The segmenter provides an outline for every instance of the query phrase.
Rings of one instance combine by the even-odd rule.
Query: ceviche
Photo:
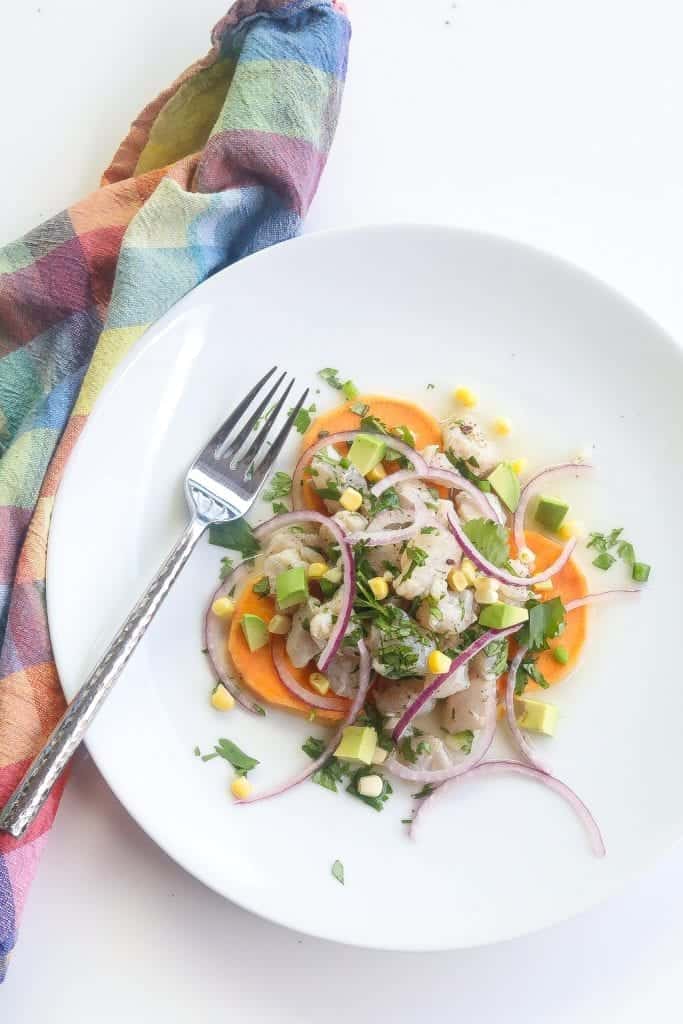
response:
[[[301,454],[292,474],[277,471],[262,496],[273,504],[273,515],[254,527],[242,521],[212,528],[211,541],[239,553],[240,562],[224,559],[221,585],[212,597],[206,616],[205,647],[219,681],[210,698],[219,711],[238,705],[259,715],[272,705],[301,715],[326,728],[303,744],[301,771],[270,789],[258,788],[246,776],[258,763],[226,739],[209,757],[221,754],[235,766],[232,794],[245,805],[277,796],[310,779],[331,790],[344,789],[380,811],[392,792],[391,780],[403,779],[419,790],[410,829],[443,794],[468,779],[506,771],[533,777],[565,798],[585,823],[595,853],[605,854],[600,830],[586,806],[570,788],[551,774],[529,739],[531,732],[552,737],[558,725],[558,710],[543,691],[564,679],[577,663],[586,636],[588,604],[638,592],[650,573],[620,529],[585,536],[562,495],[564,480],[591,476],[592,463],[584,456],[529,473],[523,460],[503,459],[500,442],[510,431],[509,421],[479,422],[471,412],[477,398],[466,387],[456,390],[453,414],[440,423],[425,408],[400,398],[361,395],[330,368],[320,374],[346,401],[314,419],[315,407],[300,412]],[[627,565],[632,584],[591,593],[575,555],[580,540],[595,566],[606,572],[617,562]],[[516,749],[516,760],[485,760],[498,727],[506,729]]]

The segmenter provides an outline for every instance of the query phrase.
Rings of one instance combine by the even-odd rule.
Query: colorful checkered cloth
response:
[[[189,68],[139,115],[103,177],[101,189],[0,251],[0,807],[7,799],[65,708],[52,656],[45,609],[46,542],[55,493],[64,465],[110,372],[151,323],[204,278],[252,252],[295,235],[316,190],[335,129],[344,83],[350,28],[341,4],[328,0],[239,0],[213,30],[210,54]],[[19,842],[0,832],[0,981],[16,939],[19,917],[64,784],[57,786],[32,829]]]

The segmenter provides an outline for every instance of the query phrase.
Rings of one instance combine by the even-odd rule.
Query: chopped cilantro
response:
[[[309,736],[302,746],[302,750],[313,760],[315,760],[321,756],[324,751],[326,745],[324,740],[320,738]]]
[[[193,751],[195,756],[200,756],[200,750],[199,746],[195,746]]]
[[[613,529],[613,530],[606,534],[595,532],[590,533],[587,546],[594,549],[599,552],[606,552],[615,547],[623,531],[623,528]]]
[[[408,580],[414,572],[415,568],[425,566],[428,555],[427,551],[413,545],[406,547],[406,554],[409,558],[410,564],[408,568],[403,575],[403,580]]]
[[[311,776],[313,782],[336,793],[337,791],[337,783],[341,783],[349,770],[347,765],[343,762],[332,756],[324,765]]]
[[[227,556],[221,559],[221,565],[219,575],[221,581],[225,581],[232,572],[234,567],[234,563],[232,559]]]
[[[341,497],[341,490],[337,484],[330,480],[324,488],[316,488],[316,493],[322,498],[327,500],[338,501]]]
[[[556,597],[550,600],[541,603],[534,599],[530,599],[525,605],[529,613],[529,619],[522,627],[518,635],[518,639],[520,646],[528,647],[531,652],[538,652],[548,649],[548,641],[558,636],[564,628],[565,620],[565,609],[560,597]]]
[[[220,756],[229,762],[235,770],[237,775],[245,775],[256,766],[260,763],[258,760],[246,754],[230,740],[225,738],[220,738],[214,748],[214,752],[203,756],[202,760],[207,761],[215,757]]]
[[[211,524],[209,528],[209,542],[214,545],[223,547],[241,553],[244,558],[253,557],[260,549],[260,545],[253,535],[251,528],[245,520],[241,518],[227,523]]]
[[[474,734],[472,730],[464,730],[457,733],[453,734],[453,739],[463,753],[467,755],[471,753],[474,738]]]
[[[615,563],[616,559],[607,551],[602,551],[592,562],[593,565],[602,570],[607,570]]]
[[[632,567],[636,559],[634,547],[629,541],[621,541],[618,546],[617,552],[619,557],[621,557],[626,564]]]
[[[366,416],[371,408],[367,403],[355,403],[350,406],[350,411],[356,415],[362,418]]]
[[[355,384],[349,379],[342,384],[341,389],[346,399],[352,401],[358,397],[359,391]]]
[[[334,862],[331,869],[332,876],[341,884],[344,885],[344,867],[341,861],[337,859]]]
[[[268,486],[263,493],[263,497],[265,501],[272,501],[287,496],[291,493],[292,483],[292,479],[290,475],[281,471],[277,471],[271,479]]]
[[[436,787],[431,783],[427,783],[416,793],[412,794],[412,799],[421,799],[425,798],[431,794]],[[413,819],[408,819],[409,823]]]
[[[318,376],[323,380],[331,387],[336,390],[341,390],[343,385],[341,380],[339,378],[339,370],[332,368],[324,368],[318,371]]]
[[[293,425],[300,434],[304,434],[309,427],[312,421],[312,416],[316,411],[316,406],[314,402],[307,408],[301,408],[294,419]],[[287,415],[289,416],[293,411],[293,409],[289,409]]]
[[[276,515],[283,514],[289,512],[288,506],[281,502],[277,501],[272,503],[272,507],[273,513]]]
[[[529,679],[531,679],[544,689],[548,688],[549,684],[545,677],[538,668],[532,655],[527,655],[523,660],[518,670],[515,682],[515,695],[518,696],[522,695]]]
[[[471,458],[469,460],[456,456],[450,447],[445,453],[448,459],[454,467],[460,474],[478,487],[483,491],[488,492],[492,490],[491,485],[488,480],[480,477],[472,470],[471,465],[479,466],[475,459]]]
[[[490,520],[481,518],[471,520],[463,524],[463,529],[468,538],[482,555],[486,559],[494,565],[500,568],[509,558],[508,533],[504,527]]]
[[[438,527],[423,527],[420,531],[421,534],[426,535],[431,534],[435,535],[439,533]]]
[[[429,383],[425,386],[427,390],[431,390],[435,388],[435,386],[433,383]]]

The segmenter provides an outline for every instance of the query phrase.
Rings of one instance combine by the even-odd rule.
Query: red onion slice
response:
[[[479,570],[507,585],[517,587],[526,588],[545,581],[549,579],[563,568],[571,556],[577,544],[576,538],[571,538],[563,548],[557,559],[547,568],[543,571],[530,577],[523,577],[517,576],[497,567],[483,557],[467,536],[460,523],[456,514],[448,510],[448,520],[451,531],[462,549]]]
[[[378,497],[388,489],[400,483],[412,481],[430,481],[441,484],[453,490],[464,491],[471,497],[484,517],[503,525],[505,521],[499,509],[494,506],[477,486],[455,471],[437,468],[427,467],[424,471],[412,470],[401,470],[384,478],[371,488],[372,494]]]
[[[521,629],[522,623],[500,630],[489,629],[475,640],[463,651],[454,658],[448,671],[435,677],[429,685],[422,690],[403,713],[393,731],[392,736],[395,742],[398,742],[409,724],[435,692],[453,675],[474,656],[491,642],[511,635]]]
[[[317,452],[325,447],[342,443],[350,444],[359,435],[368,432],[360,430],[351,430],[332,433],[320,439],[310,446],[301,454],[294,471],[292,481],[292,501],[295,509],[303,509],[303,500],[302,496],[304,477],[304,472]],[[427,469],[427,463],[423,457],[407,444],[392,436],[387,436],[386,440],[390,448],[398,452],[409,460],[416,470],[423,471]]]
[[[254,537],[260,542],[281,528],[286,528],[303,523],[313,523],[320,527],[327,527],[335,536],[335,540],[341,543],[345,534],[340,526],[328,516],[313,510],[303,510],[285,513],[271,517],[253,530]]]
[[[360,639],[358,647],[360,657],[359,674],[359,685],[347,715],[341,722],[333,734],[322,755],[311,763],[302,771],[287,781],[262,792],[257,792],[239,801],[239,803],[254,803],[284,793],[310,777],[325,764],[333,754],[340,742],[345,728],[354,722],[364,704],[371,682],[371,663],[369,654],[364,641]]]
[[[328,710],[344,710],[347,706],[347,702],[337,697],[327,697],[313,692],[297,680],[291,671],[289,663],[285,653],[285,643],[281,640],[272,640],[271,645],[271,652],[274,665],[281,682],[291,693],[312,707]]]
[[[490,690],[485,711],[485,723],[478,736],[471,752],[462,760],[445,769],[440,769],[431,771],[412,768],[400,762],[393,752],[385,763],[387,770],[404,780],[419,783],[441,784],[469,771],[482,760],[488,751],[495,735],[497,720],[496,686],[494,682]]]
[[[525,546],[525,540],[524,523],[526,511],[530,500],[535,492],[537,486],[540,482],[553,475],[562,474],[572,471],[579,474],[593,469],[592,463],[584,463],[572,462],[553,465],[542,470],[529,480],[521,492],[518,506],[513,518],[513,534],[518,551]]]
[[[580,607],[608,601],[617,596],[633,595],[641,593],[640,588],[621,588],[587,595],[569,602],[565,606],[565,612],[569,612]]]
[[[264,714],[263,708],[250,697],[243,688],[228,652],[226,630],[229,626],[227,621],[215,615],[212,610],[213,603],[220,598],[229,597],[234,588],[240,585],[248,574],[252,558],[237,566],[216,591],[211,600],[205,616],[204,635],[204,645],[216,675],[236,701],[247,710],[256,714]]]
[[[525,759],[536,769],[547,773],[548,769],[536,755],[532,746],[523,733],[518,724],[514,706],[516,678],[518,670],[529,648],[522,646],[515,656],[508,671],[505,694],[505,706],[507,721],[514,740]]]
[[[601,832],[597,823],[587,806],[572,789],[555,777],[530,766],[515,761],[502,760],[480,763],[469,769],[467,773],[455,777],[422,801],[416,813],[411,826],[411,836],[415,836],[415,830],[418,819],[424,812],[425,806],[432,805],[437,796],[441,797],[458,784],[466,780],[472,780],[476,777],[500,773],[518,774],[538,781],[564,798],[574,810],[586,829],[593,852],[599,857],[604,857],[606,852],[605,846]]]

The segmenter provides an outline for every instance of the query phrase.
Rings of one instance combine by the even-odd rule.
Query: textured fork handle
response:
[[[207,525],[206,521],[194,517],[180,539],[170,553],[152,582],[116,635],[99,663],[79,691],[0,814],[0,829],[18,838],[33,822],[56,781],[84,736],[89,726],[144,634]]]

